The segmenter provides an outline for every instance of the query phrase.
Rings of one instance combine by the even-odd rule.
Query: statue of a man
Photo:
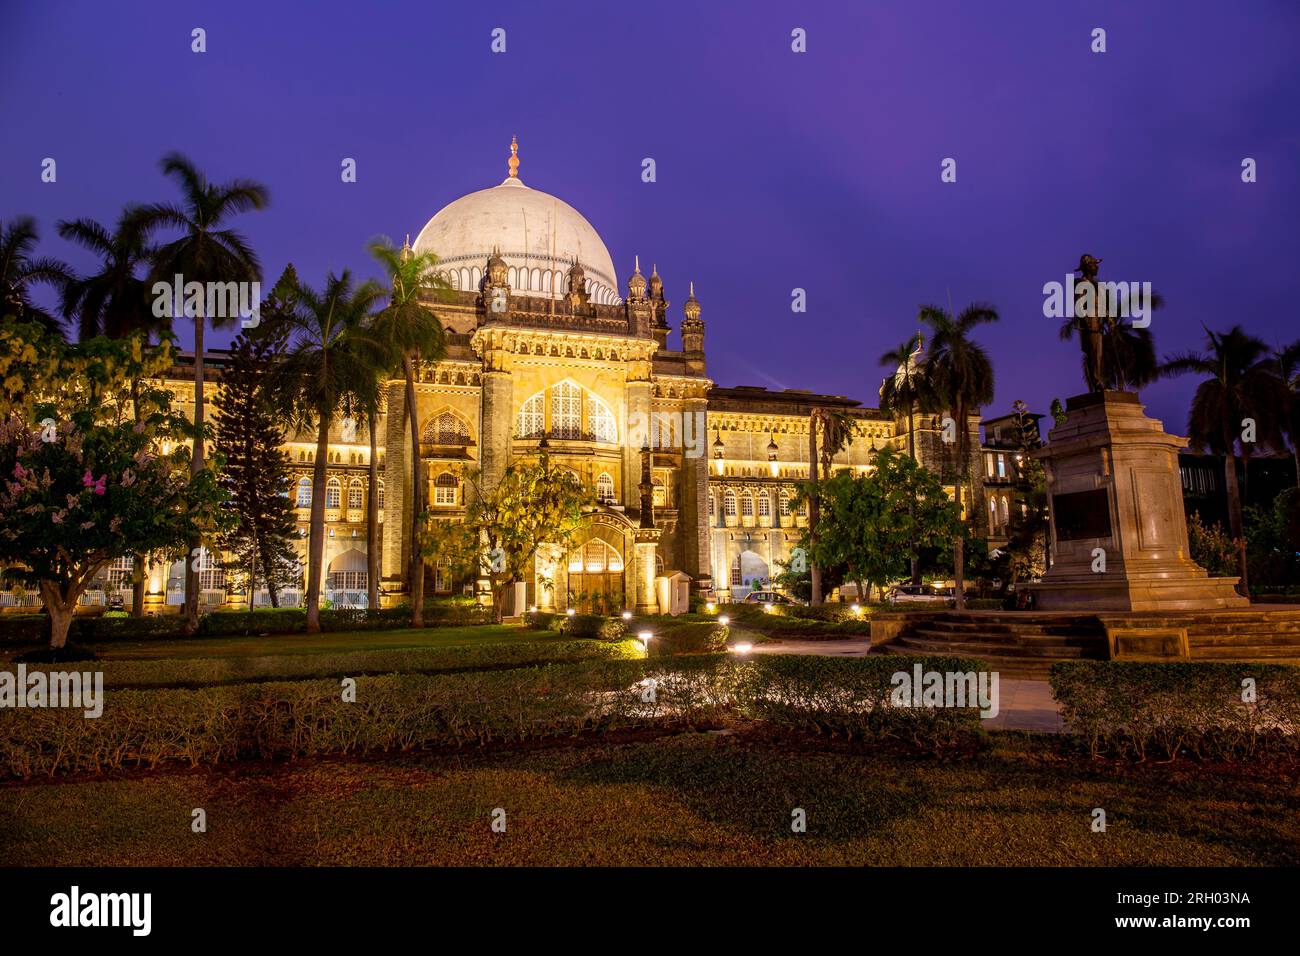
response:
[[[1088,254],[1083,254],[1075,271],[1081,276],[1075,285],[1076,295],[1075,314],[1084,360],[1086,384],[1090,392],[1105,391],[1104,360],[1105,337],[1109,331],[1108,318],[1097,283],[1097,277],[1101,260]]]

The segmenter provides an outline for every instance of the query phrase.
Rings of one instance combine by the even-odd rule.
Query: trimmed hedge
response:
[[[730,628],[715,621],[695,622],[675,622],[670,618],[657,620],[648,629],[653,631],[655,636],[650,643],[649,651],[652,656],[670,656],[700,654],[715,654],[725,651]]]
[[[486,670],[600,659],[638,659],[645,656],[640,644],[634,641],[611,642],[551,640],[420,649],[364,650],[325,654],[289,654],[246,657],[110,661],[81,664],[26,664],[27,673],[71,669],[103,673],[106,687],[114,689],[188,688],[259,681],[293,680],[400,673],[433,673],[467,670]],[[0,664],[0,671],[16,672],[16,664]]]
[[[1059,662],[1051,667],[1050,678],[1054,698],[1060,703],[1067,730],[1082,739],[1093,756],[1105,755],[1140,760],[1153,758],[1171,761],[1184,754],[1200,759],[1237,761],[1264,754],[1300,755],[1300,666],[1217,662]],[[1246,679],[1254,680],[1254,702],[1242,701]]]
[[[608,641],[622,640],[626,636],[627,628],[624,622],[620,619],[596,615],[577,614],[561,616],[559,632],[569,638]]]
[[[142,617],[81,616],[73,619],[69,632],[70,643],[89,643],[108,640],[171,639],[184,637],[182,616],[167,614]],[[306,631],[306,611],[301,608],[262,608],[251,611],[221,610],[201,616],[196,636],[252,636],[264,634],[301,633]],[[356,609],[322,609],[320,615],[322,630],[329,632],[409,628],[411,611],[406,606],[374,610]],[[42,643],[49,640],[49,619],[43,614],[0,614],[0,641],[15,643]],[[492,623],[491,609],[472,605],[442,603],[426,606],[425,627],[466,626]]]
[[[755,717],[791,729],[875,742],[894,741],[934,755],[945,756],[967,751],[982,744],[981,714],[973,701],[966,707],[891,707],[895,686],[892,677],[901,671],[910,674],[918,663],[924,672],[988,672],[988,665],[982,661],[953,657],[880,656],[857,658],[839,658],[819,656],[765,655],[754,660],[753,676],[744,686],[743,707]]]
[[[356,678],[356,703],[343,702],[340,681],[318,680],[215,686],[198,689],[108,690],[102,718],[86,719],[78,709],[0,710],[0,775],[27,777],[38,774],[91,773],[180,762],[195,766],[244,758],[271,759],[321,754],[403,750],[434,746],[486,745],[648,726],[713,726],[729,714],[756,717],[783,727],[849,736],[857,740],[905,742],[930,753],[945,753],[979,739],[979,713],[970,709],[931,713],[888,705],[889,676],[920,661],[926,669],[974,668],[975,662],[909,657],[838,659],[766,656],[748,661],[727,655],[594,662],[439,675],[407,674]]]

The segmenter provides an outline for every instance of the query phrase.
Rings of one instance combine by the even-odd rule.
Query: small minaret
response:
[[[660,348],[665,350],[667,346],[667,338],[671,330],[667,320],[667,314],[669,303],[664,296],[663,283],[657,271],[657,265],[652,265],[652,272],[649,282],[649,299],[654,318],[652,328],[652,332]]]
[[[688,368],[698,374],[703,374],[705,369],[704,342],[705,327],[700,317],[701,313],[700,303],[694,294],[693,280],[690,284],[690,294],[684,305],[684,318],[680,329],[682,349],[686,356]]]
[[[567,276],[567,291],[565,299],[572,313],[584,313],[588,311],[589,305],[589,296],[585,288],[585,272],[575,256]]]
[[[636,337],[650,337],[653,323],[653,311],[651,303],[647,296],[647,281],[639,269],[639,255],[635,261],[634,273],[628,280],[628,295],[625,301],[625,313],[627,317],[629,334]]]
[[[517,183],[522,183],[518,176],[518,171],[520,164],[518,157],[518,148],[517,137],[513,136],[510,147],[510,156],[508,160],[508,173],[507,182],[513,180]]]
[[[511,288],[508,283],[508,266],[499,253],[496,247],[488,259],[480,285],[479,303],[481,310],[481,322],[499,321],[505,319],[509,313]]]

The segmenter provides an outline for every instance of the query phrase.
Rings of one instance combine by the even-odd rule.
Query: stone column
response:
[[[641,615],[653,615],[659,613],[655,584],[656,570],[656,552],[660,531],[649,529],[639,529],[634,532],[636,560],[636,614]]]
[[[407,579],[409,569],[410,553],[408,529],[409,521],[405,506],[410,499],[409,429],[405,422],[405,388],[402,380],[387,384],[387,410],[383,443],[385,460],[382,472],[385,492],[384,515],[381,540],[383,574],[380,587],[388,593],[381,600],[381,604],[391,606],[401,601],[400,595],[409,591]]]
[[[482,391],[482,426],[480,451],[482,467],[482,479],[484,490],[493,488],[499,483],[510,460],[511,443],[513,435],[513,384],[510,372],[504,369],[489,369],[484,372]]]
[[[687,399],[683,416],[690,421],[696,447],[684,447],[680,531],[684,544],[684,569],[692,578],[691,589],[696,593],[712,588],[711,574],[710,535],[708,512],[708,451],[707,432],[704,428],[706,407],[706,399]]]
[[[652,432],[650,419],[652,386],[648,378],[641,380],[638,373],[630,370],[626,385],[627,421],[625,425],[623,449],[624,455],[622,489],[622,504],[629,509],[637,509],[640,505],[638,484],[641,469],[640,454],[642,444],[650,440]]]

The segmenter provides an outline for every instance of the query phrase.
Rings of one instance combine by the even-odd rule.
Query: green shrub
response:
[[[649,649],[652,656],[668,656],[702,654],[714,654],[725,651],[729,628],[715,621],[697,622],[677,622],[669,618],[656,627],[648,627],[654,634]]]
[[[1214,662],[1139,662],[1094,661],[1056,663],[1049,672],[1053,695],[1060,704],[1067,730],[1081,739],[1093,756],[1108,755],[1140,760],[1155,759],[1170,761],[1184,753],[1200,759],[1239,761],[1261,754],[1295,754],[1300,752],[1300,666]],[[1243,701],[1244,682],[1254,680],[1254,702]]]
[[[599,659],[640,659],[645,654],[637,641],[608,642],[576,641],[515,641],[507,643],[429,648],[349,651],[327,654],[284,654],[220,658],[102,661],[81,669],[102,672],[106,687],[114,689],[160,687],[195,687],[269,680],[290,680],[397,673],[431,673],[483,669],[494,669]],[[27,671],[61,669],[56,665],[28,665]],[[16,670],[14,664],[0,664],[0,672]]]
[[[548,612],[530,611],[523,616],[525,625],[529,630],[540,631],[559,632],[563,624],[563,616]]]
[[[651,659],[611,660],[447,674],[405,674],[357,677],[355,704],[344,702],[338,679],[208,686],[197,689],[108,690],[101,718],[88,720],[76,709],[5,709],[0,712],[0,775],[27,777],[38,774],[91,773],[180,762],[193,766],[245,758],[258,759],[519,742],[538,738],[650,726],[713,726],[730,713],[760,719],[794,730],[836,734],[872,742],[900,742],[928,753],[950,754],[979,740],[978,711],[890,707],[891,675],[920,663],[928,670],[977,669],[979,663],[951,658],[833,658],[768,656],[747,660],[721,654]]]
[[[967,751],[979,745],[983,736],[979,707],[891,707],[891,697],[896,687],[892,676],[900,672],[911,673],[918,663],[924,672],[976,672],[989,670],[982,661],[952,657],[928,657],[886,656],[847,658],[801,655],[765,655],[751,660],[752,677],[742,685],[746,696],[741,706],[755,717],[783,727],[878,743],[892,741],[931,754],[946,756]]]
[[[627,633],[627,627],[621,619],[611,618],[595,615],[576,614],[571,616],[565,614],[560,626],[560,633],[570,638],[609,641],[616,641],[624,639]]]

